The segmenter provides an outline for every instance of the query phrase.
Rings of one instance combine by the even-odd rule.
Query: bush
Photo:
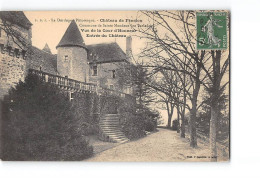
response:
[[[143,109],[141,114],[140,112],[141,117],[144,119],[145,123],[144,126],[145,124],[145,130],[151,132],[155,130],[157,126],[157,122],[158,122],[160,116],[158,112],[157,111],[153,111],[149,109],[145,109],[144,111]]]
[[[145,132],[144,121],[141,117],[141,116],[130,112],[126,112],[122,114],[121,115],[121,121],[123,131],[127,138],[131,139],[129,140],[136,139],[146,136]]]
[[[26,77],[25,82],[20,82],[16,87],[11,89],[8,95],[3,102],[2,134],[3,140],[3,160],[82,160],[92,155],[93,151],[92,145],[90,147],[82,134],[79,126],[81,121],[74,118],[75,111],[71,103],[58,87],[47,83],[43,83],[37,76],[31,74]]]
[[[71,103],[72,103],[72,107],[73,115],[74,120],[79,122],[80,124],[80,130],[83,131],[83,135],[97,135],[98,133],[98,126],[99,116],[97,113],[97,109],[95,109],[97,105],[97,95],[93,93],[84,94],[80,93],[74,93],[73,99]]]
[[[119,109],[121,116],[121,122],[124,134],[130,139],[137,139],[145,136],[146,135],[145,131],[153,131],[156,129],[158,118],[159,120],[159,113],[155,111],[151,111],[151,110],[147,108],[140,110],[136,110],[135,105],[135,101],[127,100],[121,102],[120,109]]]
[[[172,130],[177,131],[179,123],[177,119],[176,119],[172,121]]]

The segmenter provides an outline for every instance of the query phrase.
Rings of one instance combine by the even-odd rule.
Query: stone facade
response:
[[[27,29],[11,22],[4,20],[0,19],[1,28],[0,29],[0,45],[1,49],[0,58],[0,99],[6,94],[7,94],[8,90],[20,81],[23,81],[26,73],[26,61],[28,54],[28,48],[31,44],[31,28]],[[6,34],[7,28],[12,30],[15,35],[11,36]],[[17,39],[16,36],[22,37],[22,39]]]
[[[3,97],[6,93],[7,95],[8,90],[16,84],[21,80],[24,80],[25,74],[25,69],[26,63],[24,59],[23,58],[19,58],[12,56],[7,55],[9,54],[2,54],[1,52],[0,57],[1,61],[0,62],[0,75],[1,73],[0,80],[0,85],[1,83],[0,92],[0,96]]]
[[[122,70],[127,64],[126,62],[112,62],[108,63],[96,63],[90,64],[90,70],[88,74],[90,83],[95,83],[102,87],[107,88],[114,90],[123,92],[129,94],[133,93],[132,92],[132,89],[128,89],[128,88],[119,84],[118,70]],[[93,66],[97,66],[97,76],[93,75]]]

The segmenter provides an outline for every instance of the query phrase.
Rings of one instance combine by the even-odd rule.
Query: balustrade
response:
[[[90,92],[95,92],[99,94],[108,95],[113,95],[123,97],[125,97],[127,94],[121,92],[106,88],[98,87],[96,84],[90,83],[81,82],[76,80],[70,79],[66,77],[62,77],[57,75],[50,74],[42,71],[31,69],[29,69],[29,73],[38,75],[42,81],[50,83],[55,84],[63,88],[67,88],[69,90],[73,90],[85,92],[87,91]]]

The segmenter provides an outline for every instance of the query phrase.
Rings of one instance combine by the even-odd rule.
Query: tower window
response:
[[[113,90],[114,90],[114,85],[110,85],[110,89]]]
[[[64,61],[67,62],[68,60],[68,55],[65,55],[64,57]]]
[[[115,78],[115,70],[112,70],[112,78]]]
[[[92,76],[97,76],[98,71],[97,70],[97,66],[96,65],[92,67],[93,71]]]

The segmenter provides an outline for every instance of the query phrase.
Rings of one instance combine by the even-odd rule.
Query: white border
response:
[[[260,25],[259,21],[260,17],[260,1],[256,0],[216,0],[212,1],[204,0],[184,0],[180,1],[174,0],[159,0],[155,1],[131,0],[103,0],[99,1],[75,0],[71,1],[65,0],[44,0],[40,1],[32,0],[0,0],[0,10],[128,10],[151,9],[219,9],[231,10],[231,78],[231,162],[227,163],[100,163],[72,162],[0,162],[0,179],[15,178],[61,178],[118,178],[122,179],[129,178],[154,178],[158,179],[165,178],[208,178],[260,178],[259,168],[260,164],[260,136],[259,131],[260,123],[259,110],[260,93],[259,76],[260,60],[259,56],[260,46],[260,37],[259,33]]]

